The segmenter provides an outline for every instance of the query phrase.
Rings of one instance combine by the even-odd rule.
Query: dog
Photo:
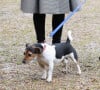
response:
[[[68,31],[67,39],[66,42],[61,43],[57,43],[53,45],[50,45],[46,43],[37,43],[32,45],[26,44],[26,49],[24,53],[24,58],[22,62],[25,64],[33,60],[37,60],[40,66],[43,70],[43,74],[41,78],[43,79],[47,79],[47,82],[51,82],[52,80],[52,75],[54,67],[54,64],[59,62],[63,62],[65,64],[66,68],[67,71],[67,68],[68,58],[71,58],[74,62],[76,65],[78,70],[78,74],[81,74],[81,70],[78,62],[78,58],[77,53],[76,51],[70,43],[72,40],[71,31]]]

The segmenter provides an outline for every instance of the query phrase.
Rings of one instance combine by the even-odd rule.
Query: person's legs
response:
[[[38,43],[41,43],[45,41],[45,16],[47,15],[43,14],[33,14],[33,20],[35,28],[35,29],[37,40]]]
[[[65,14],[54,14],[52,18],[52,28],[53,30],[64,20]],[[55,43],[60,43],[61,39],[61,37],[63,25],[60,29],[53,37],[52,43],[54,44]]]

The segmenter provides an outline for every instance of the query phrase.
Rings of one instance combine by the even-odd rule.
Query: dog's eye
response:
[[[33,56],[31,55],[33,54],[28,54],[29,57]]]

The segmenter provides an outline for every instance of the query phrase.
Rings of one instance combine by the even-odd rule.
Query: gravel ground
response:
[[[100,11],[99,7],[100,3],[100,0],[87,0],[86,4],[83,7],[81,11],[74,15],[68,23],[64,25],[64,28],[62,36],[62,41],[65,41],[67,36],[67,32],[68,30],[72,30],[73,37],[74,39],[72,43],[73,45],[76,49],[78,53],[79,57],[80,64],[82,71],[82,72],[81,76],[76,75],[76,68],[73,62],[71,60],[68,65],[69,71],[69,73],[65,74],[62,71],[62,65],[56,66],[54,70],[52,83],[48,83],[44,80],[40,79],[41,74],[41,70],[36,62],[31,64],[23,65],[22,62],[23,56],[23,52],[25,48],[25,44],[28,43],[35,43],[36,41],[33,22],[32,19],[32,15],[28,15],[24,14],[20,11],[20,0],[0,0],[0,90],[51,90],[100,90],[100,62],[98,58],[100,55]],[[49,38],[49,35],[51,31],[51,15],[47,15],[46,22],[46,39],[47,43],[51,43],[51,38]]]

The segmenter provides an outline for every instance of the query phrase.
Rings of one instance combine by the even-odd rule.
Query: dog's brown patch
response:
[[[40,67],[45,68],[46,65],[48,68],[49,64],[44,61],[43,58],[40,58],[43,56],[39,55],[38,56],[38,62],[40,66]]]

